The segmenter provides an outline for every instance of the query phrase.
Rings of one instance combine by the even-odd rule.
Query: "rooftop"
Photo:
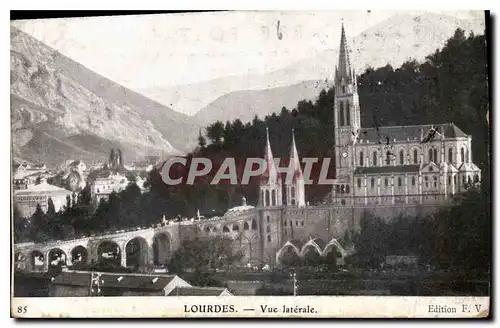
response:
[[[428,125],[393,126],[374,127],[368,128],[361,128],[359,134],[359,140],[367,140],[370,142],[377,142],[388,143],[392,142],[413,141],[417,140],[420,142],[422,137],[425,137],[433,126],[437,131],[435,138],[440,134],[447,138],[465,138],[469,136],[466,134],[453,123],[444,123],[446,124]]]
[[[227,289],[222,287],[176,287],[167,295],[170,296],[220,296],[223,292],[227,291]]]
[[[162,290],[177,276],[173,275],[154,275],[122,273],[110,273],[100,272],[100,286],[119,288],[145,289],[154,290]],[[52,284],[62,285],[85,286],[90,286],[91,272],[83,271],[65,271],[53,279]]]
[[[71,191],[63,188],[58,187],[54,185],[49,184],[45,182],[40,183],[40,184],[32,186],[26,189],[15,190],[14,193],[17,196],[27,195],[40,194],[47,194],[45,193],[54,194],[64,194],[64,195],[68,194],[68,195],[72,193]]]
[[[416,165],[407,165],[391,166],[369,167],[357,167],[354,173],[355,175],[368,174],[391,173],[417,173],[420,169],[420,165],[414,164]]]

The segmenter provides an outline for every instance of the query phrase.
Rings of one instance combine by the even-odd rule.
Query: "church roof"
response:
[[[417,173],[420,169],[420,165],[400,165],[398,166],[392,166],[370,167],[357,167],[354,173],[354,174],[358,175],[365,174],[369,174],[392,173]]]
[[[458,171],[463,172],[473,172],[480,171],[480,169],[473,163],[462,163],[459,168]]]
[[[438,134],[442,134],[446,138],[468,137],[467,135],[453,123],[444,123],[446,124],[428,125],[393,126],[386,126],[375,128],[377,127],[365,128],[361,128],[359,134],[359,140],[368,140],[371,142],[391,143],[395,140],[396,142],[407,141],[416,141],[420,142],[421,138],[425,137],[432,127],[436,128]]]

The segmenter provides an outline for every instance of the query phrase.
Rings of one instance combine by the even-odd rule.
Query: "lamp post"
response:
[[[250,238],[246,236],[242,231],[240,234],[240,237],[243,237],[248,241],[249,245],[249,263],[251,263],[252,257],[252,242]]]
[[[293,279],[293,296],[297,296],[298,285],[297,284],[296,273],[294,272],[291,274],[290,275]]]

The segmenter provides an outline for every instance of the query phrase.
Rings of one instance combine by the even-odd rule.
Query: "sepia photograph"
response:
[[[488,317],[491,291],[492,233],[490,95],[489,11],[422,11],[319,11],[234,11],[101,15],[77,17],[28,18],[11,11],[10,30],[11,203],[11,317],[17,317],[248,317],[447,318]]]

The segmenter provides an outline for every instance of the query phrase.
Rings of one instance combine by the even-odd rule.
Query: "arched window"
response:
[[[350,188],[349,185],[346,185],[345,188],[345,192],[348,193],[350,192]]]
[[[452,176],[448,175],[448,179],[447,180],[449,185],[451,185],[451,177]]]
[[[339,194],[340,192],[340,185],[336,185],[336,193]]]
[[[461,161],[462,163],[465,162],[465,154],[463,146],[461,149]]]
[[[371,181],[371,188],[373,189],[375,185],[375,180],[372,176]]]
[[[457,183],[457,176],[456,175],[453,177],[453,181],[456,186]]]
[[[239,231],[239,226],[236,224],[234,224],[232,228],[233,231]]]
[[[413,156],[413,162],[414,164],[418,164],[418,150],[416,149],[414,149]]]
[[[229,231],[228,227],[226,226],[224,226],[223,229],[223,233],[228,233]]]
[[[434,181],[434,187],[437,187],[437,178],[435,175],[433,179]]]
[[[271,222],[270,221],[270,218],[268,214],[266,217],[267,223]]]
[[[271,231],[271,229],[269,225],[268,225],[266,229],[267,233],[270,233]]]
[[[387,188],[388,185],[388,178],[387,177],[384,179],[384,183]]]
[[[276,206],[276,191],[274,190],[272,190],[272,206]]]
[[[265,206],[270,206],[270,195],[269,190],[266,190],[265,193]]]
[[[364,153],[362,150],[359,155],[359,165],[362,166],[364,165]]]
[[[386,154],[386,165],[390,165],[390,158],[391,154],[390,151],[387,151]]]
[[[464,175],[462,180],[464,181],[462,181],[464,186],[466,185],[466,175],[465,177]]]
[[[377,166],[377,152],[375,151],[373,151],[372,158],[372,162],[373,166]]]
[[[359,189],[361,186],[361,178],[357,178],[357,185]]]
[[[429,162],[433,161],[433,154],[432,149],[429,149],[428,152]]]
[[[350,120],[350,105],[348,100],[346,103],[346,125],[349,126],[351,125]]]
[[[470,161],[469,155],[469,151],[467,148],[466,153],[466,162],[469,163]]]
[[[284,224],[285,228],[287,225],[287,221],[285,219]]]
[[[424,179],[425,181],[425,186],[427,189],[428,185],[428,178],[426,175]]]
[[[398,186],[401,187],[402,185],[402,181],[401,177],[398,177]]]
[[[344,111],[343,102],[339,102],[339,108],[340,106],[339,113],[339,124],[340,126],[344,126]]]
[[[415,186],[415,177],[412,177],[412,181],[411,179],[412,183],[412,186]]]
[[[399,159],[400,165],[404,165],[404,152],[402,149],[399,154]]]
[[[433,149],[433,160],[435,163],[439,163],[437,151],[437,149]]]
[[[257,224],[254,218],[252,221],[252,230],[257,230]]]
[[[471,184],[471,177],[472,176],[468,175],[468,183]]]
[[[244,225],[244,230],[249,230],[249,226],[247,222],[245,222]]]
[[[451,148],[449,148],[448,153],[448,162],[451,163],[453,162],[453,149]]]

